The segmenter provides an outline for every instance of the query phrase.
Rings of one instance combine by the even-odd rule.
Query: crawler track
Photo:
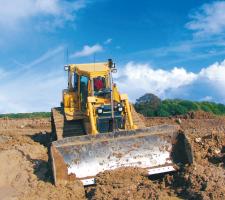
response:
[[[66,121],[65,118],[63,109],[60,107],[56,107],[58,108],[52,108],[51,115],[52,130],[52,134],[57,138],[54,139],[61,139],[65,137],[76,136],[84,135],[85,133],[84,127],[83,126],[83,122],[82,120],[78,120]]]

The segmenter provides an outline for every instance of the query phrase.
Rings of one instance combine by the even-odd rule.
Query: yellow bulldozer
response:
[[[75,177],[81,180],[84,185],[90,185],[95,183],[95,175],[106,170],[111,170],[122,167],[139,167],[148,170],[149,175],[168,172],[177,170],[182,165],[192,163],[192,153],[189,142],[184,133],[180,130],[179,126],[171,125],[164,125],[149,127],[145,127],[143,122],[130,103],[126,94],[121,94],[113,80],[113,75],[117,70],[114,62],[110,59],[106,62],[100,63],[78,64],[69,64],[64,67],[68,74],[68,85],[67,89],[63,90],[61,107],[51,109],[52,136],[53,140],[51,147],[51,160],[55,184],[63,183],[71,180]]]

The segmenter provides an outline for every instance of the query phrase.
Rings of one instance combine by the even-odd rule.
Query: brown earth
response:
[[[21,199],[25,200],[54,199],[62,200],[71,199],[85,199],[85,192],[82,183],[78,181],[72,184],[56,186],[52,185],[52,178],[50,168],[48,162],[48,151],[49,133],[47,133],[43,130],[50,130],[50,125],[48,119],[34,121],[29,119],[25,119],[21,120],[17,120],[13,123],[14,120],[10,120],[12,127],[8,126],[7,133],[5,129],[0,130],[0,200],[14,200]],[[35,134],[31,134],[29,131],[31,126],[35,125],[34,129],[42,132]],[[23,126],[22,131],[17,132],[13,132],[14,128]],[[39,122],[41,126],[37,126]],[[2,119],[1,122],[5,122]]]
[[[42,118],[34,119],[16,119],[4,118],[0,118],[0,134],[6,134],[27,135],[32,135],[36,133],[43,132],[50,132],[51,128],[51,123],[50,119],[46,118],[40,119]]]
[[[147,172],[144,169],[128,167],[126,168],[122,168],[111,171],[106,171],[98,175],[96,179],[96,187],[91,187],[86,189],[88,199],[97,199],[95,200],[102,199],[100,200],[109,199],[115,199],[113,200],[119,199],[123,200],[128,199],[156,199],[172,199],[166,191],[160,189],[159,184],[149,180],[147,176]]]
[[[186,167],[177,172],[147,178],[145,170],[134,168],[123,168],[112,171],[107,171],[98,175],[96,179],[96,185],[84,189],[78,180],[71,184],[58,186],[57,187],[52,184],[52,177],[50,167],[48,163],[48,151],[49,143],[50,123],[50,119],[24,119],[18,120],[0,119],[0,199],[12,200],[23,199],[221,199],[225,199],[225,117],[217,117],[203,113],[190,113],[189,115],[172,118],[145,118],[145,125],[149,126],[161,124],[179,124],[190,140],[193,149],[194,159],[194,164]]]

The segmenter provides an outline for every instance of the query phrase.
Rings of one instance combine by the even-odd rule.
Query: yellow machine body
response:
[[[120,113],[124,120],[123,126],[125,130],[132,130],[137,127],[134,125],[131,113],[131,109],[128,100],[128,96],[125,94],[120,94],[116,85],[111,82],[112,66],[111,62],[107,62],[105,63],[76,64],[72,64],[67,66],[68,76],[68,89],[63,90],[63,104],[66,120],[77,120],[81,119],[85,120],[85,130],[87,134],[97,134],[100,132],[97,127],[97,122],[99,115],[96,111],[97,108],[105,106],[112,107],[112,100],[114,105],[113,109],[119,104],[122,110]],[[94,80],[98,78],[103,78],[105,82],[104,89],[108,89],[108,95],[102,96],[95,95],[94,86]],[[81,79],[85,79],[86,83],[85,88],[81,86],[85,81]],[[87,90],[86,95],[84,98],[84,90]],[[109,118],[114,116],[111,116],[108,115]],[[112,94],[112,97],[109,96]],[[76,79],[76,81],[73,80]]]
[[[75,64],[71,64],[64,67],[68,74],[68,88],[63,90],[62,107],[52,109],[52,135],[54,135],[54,141],[51,147],[51,154],[52,166],[55,184],[57,184],[71,180],[71,174],[82,181],[84,185],[90,185],[95,183],[95,176],[100,172],[107,170],[112,170],[121,167],[139,167],[147,169],[150,175],[159,173],[163,173],[177,170],[182,164],[192,163],[192,154],[189,142],[185,135],[180,131],[178,126],[165,125],[152,127],[148,128],[141,126],[141,122],[137,120],[138,116],[129,102],[127,94],[120,94],[117,87],[112,80],[112,73],[116,71],[114,64],[110,61],[103,63]]]

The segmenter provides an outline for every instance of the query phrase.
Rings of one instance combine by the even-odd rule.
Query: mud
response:
[[[29,199],[104,199],[207,199],[225,199],[225,117],[217,117],[203,113],[195,113],[188,116],[180,116],[173,118],[144,118],[145,125],[149,126],[161,124],[179,124],[189,139],[193,149],[194,159],[194,164],[186,167],[177,172],[155,176],[148,178],[145,170],[134,168],[123,168],[112,171],[107,171],[98,175],[96,179],[96,185],[89,187],[83,188],[82,184],[77,180],[72,183],[65,185],[54,186],[52,178],[51,169],[48,159],[48,151],[50,140],[49,134],[50,126],[48,119],[28,120],[24,119],[14,121],[10,119],[5,126],[6,121],[0,119],[0,199],[6,200]]]

